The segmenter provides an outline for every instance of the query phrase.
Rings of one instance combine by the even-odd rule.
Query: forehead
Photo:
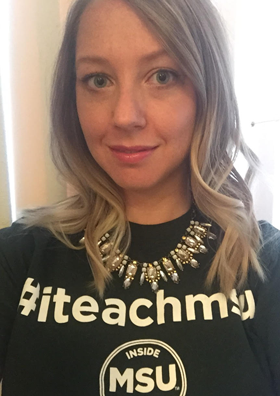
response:
[[[117,56],[119,59],[123,57],[140,57],[148,53],[160,51],[164,52],[162,45],[159,41],[135,12],[124,0],[97,0],[89,4],[84,12],[80,21],[77,38],[76,57],[86,57],[92,54],[113,58]]]

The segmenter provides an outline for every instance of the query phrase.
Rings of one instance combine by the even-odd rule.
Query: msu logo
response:
[[[100,374],[100,396],[107,396],[111,395],[126,396],[133,393],[148,394],[155,396],[185,396],[187,391],[187,382],[185,370],[181,360],[177,353],[168,345],[161,341],[149,339],[145,340],[137,340],[126,343],[114,350],[107,358],[102,367]]]

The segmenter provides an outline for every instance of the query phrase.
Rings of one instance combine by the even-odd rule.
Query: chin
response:
[[[137,193],[152,191],[156,188],[160,188],[160,184],[155,181],[141,180],[133,180],[129,181],[125,180],[115,180],[115,182],[123,191],[132,192],[139,192]]]
[[[122,177],[125,175],[121,175],[121,171],[120,170],[120,174],[115,177],[114,176],[116,175],[109,175],[112,179],[120,188],[125,189],[135,189],[147,186],[150,184],[144,177],[144,179],[135,177]]]
[[[146,183],[117,183],[120,188],[125,191],[138,192],[145,191],[149,190],[153,188],[153,185],[150,185]]]

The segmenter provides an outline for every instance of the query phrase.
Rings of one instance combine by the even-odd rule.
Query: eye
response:
[[[162,69],[161,69],[154,73],[152,77],[156,76],[156,80],[159,84],[164,86],[169,84],[170,80],[172,80],[172,82],[176,81],[179,77],[179,75],[173,71]]]
[[[82,80],[85,83],[92,89],[101,89],[106,88],[108,80],[108,78],[104,75],[100,73],[94,73],[96,74],[91,74],[84,77]]]
[[[101,73],[92,73],[82,78],[82,82],[86,84],[87,85],[89,89],[98,91],[108,87],[109,78],[105,75]],[[171,84],[176,82],[179,78],[179,74],[174,71],[169,70],[165,69],[161,69],[157,71],[151,76],[151,78],[155,78],[156,76],[156,81],[155,83],[159,85],[157,88],[163,88],[170,85],[171,80]]]

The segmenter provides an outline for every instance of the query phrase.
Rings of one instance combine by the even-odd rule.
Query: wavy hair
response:
[[[233,84],[231,65],[226,35],[221,19],[216,9],[209,0],[124,0],[137,14],[160,41],[170,56],[176,60],[194,85],[197,98],[197,119],[190,150],[190,181],[193,198],[198,209],[217,224],[222,231],[223,237],[212,263],[206,282],[210,286],[216,278],[222,291],[228,296],[234,287],[240,288],[244,285],[250,265],[264,280],[264,274],[258,259],[261,237],[259,228],[253,210],[252,197],[248,186],[257,166],[257,158],[246,145],[241,135],[238,109]],[[98,241],[108,230],[112,230],[113,251],[119,249],[125,253],[130,243],[130,227],[125,215],[125,207],[121,191],[113,181],[101,168],[90,154],[82,132],[77,113],[75,87],[76,80],[75,67],[75,48],[80,19],[87,6],[94,0],[76,0],[69,12],[63,40],[58,57],[54,75],[51,106],[51,149],[53,161],[63,178],[74,187],[78,194],[51,206],[26,211],[24,221],[28,226],[39,225],[47,228],[60,240],[72,249],[83,248],[72,244],[70,235],[85,230],[85,247],[91,264],[95,286],[102,296],[110,275],[102,262],[97,246]],[[248,177],[244,181],[234,166],[235,159],[240,151],[248,162]]]

